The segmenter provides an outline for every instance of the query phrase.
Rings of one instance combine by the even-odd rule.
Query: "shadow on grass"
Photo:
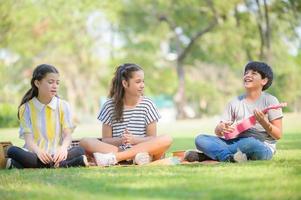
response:
[[[300,140],[301,135],[297,133],[291,133],[287,134],[284,134],[282,138],[277,142],[277,149],[280,150],[300,150],[301,148],[301,138]],[[182,138],[174,138],[173,143],[169,150],[169,152],[180,150],[195,149],[195,141],[194,143],[195,138],[191,137],[184,137]]]
[[[281,138],[277,144],[277,148],[280,150],[300,150],[301,148],[301,143],[300,134],[296,133],[285,134],[285,132],[282,138]]]
[[[295,133],[291,133],[286,135],[278,142],[277,147],[279,151],[275,156],[272,161],[255,161],[244,164],[221,163],[216,165],[189,165],[169,167],[157,167],[101,168],[61,169],[15,170],[8,171],[4,170],[0,170],[0,193],[1,199],[95,199],[149,199],[153,200],[158,199],[164,199],[168,200],[177,199],[263,199],[301,199],[301,193],[299,188],[301,188],[301,175],[300,154],[301,142],[299,134]],[[174,142],[169,151],[170,152],[177,150],[194,149],[194,137],[185,137],[183,138],[174,138]],[[295,155],[289,155],[292,151]]]
[[[165,168],[155,167],[112,168],[69,169],[47,170],[37,170],[36,173],[32,170],[22,170],[21,181],[17,181],[17,186],[12,189],[7,189],[8,195],[13,193],[13,197],[32,197],[29,199],[37,199],[41,198],[46,199],[98,199],[101,197],[105,199],[181,199],[251,199],[264,197],[267,199],[281,199],[287,197],[288,194],[294,194],[294,197],[301,197],[297,188],[290,188],[290,191],[286,191],[288,185],[285,185],[283,192],[279,193],[271,193],[275,184],[271,183],[270,175],[276,175],[276,172],[270,172],[267,167],[263,169],[263,173],[268,173],[265,177],[258,173],[259,168],[251,168],[250,170],[248,165],[224,165],[213,167],[205,167],[201,166],[197,167],[187,166],[163,167]],[[23,184],[31,184],[31,189],[25,189],[20,186]],[[280,178],[276,178],[278,182]],[[281,183],[277,183],[281,187]],[[43,175],[43,178],[38,174]]]
[[[192,137],[187,137],[185,138],[175,138],[173,139],[173,143],[169,150],[169,152],[171,152],[179,150],[195,149],[195,147],[194,138]]]

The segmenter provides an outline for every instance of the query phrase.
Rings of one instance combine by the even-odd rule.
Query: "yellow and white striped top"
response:
[[[36,97],[35,97],[20,107],[20,138],[24,139],[24,134],[33,134],[34,140],[39,147],[43,149],[47,152],[51,154],[55,154],[57,149],[62,143],[63,136],[62,133],[64,129],[69,128],[72,130],[74,127],[72,123],[72,119],[69,105],[66,101],[62,100],[57,97],[53,97],[50,103],[46,105],[41,103]]]

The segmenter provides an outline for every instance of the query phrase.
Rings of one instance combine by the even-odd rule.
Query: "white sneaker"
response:
[[[6,164],[6,169],[11,169],[12,167],[12,159],[10,158],[8,158]]]
[[[112,153],[104,153],[106,154],[95,152],[97,153],[93,153],[96,163],[99,166],[111,166],[116,164],[117,162],[116,156]]]
[[[133,164],[142,165],[149,164],[152,160],[151,155],[150,157],[149,153],[145,152],[140,152],[142,153],[137,153],[133,161],[135,163]]]
[[[84,165],[87,167],[89,166],[89,163],[87,158],[86,155],[82,155]]]
[[[243,153],[238,149],[236,153],[233,155],[233,160],[234,158],[235,162],[239,163],[246,162],[247,161],[247,157],[246,154]]]

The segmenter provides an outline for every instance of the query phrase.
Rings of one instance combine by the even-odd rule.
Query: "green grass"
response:
[[[53,169],[0,170],[0,199],[96,199],[146,199],[150,200],[163,199],[169,200],[176,199],[301,199],[301,147],[300,132],[301,124],[296,123],[300,120],[300,115],[287,114],[284,119],[284,135],[278,144],[278,150],[272,161],[254,161],[241,164],[225,163],[210,165],[199,164],[195,165],[128,167],[119,167],[99,168],[95,167],[87,168]],[[203,120],[192,120],[175,122],[171,124],[159,124],[159,132],[174,135],[174,144],[169,151],[194,148],[194,137],[200,132],[212,132],[216,119],[205,119]],[[80,138],[84,136],[98,136],[100,132],[100,125],[81,125],[74,134],[74,137]],[[10,140],[21,146],[22,142],[16,138],[18,129],[0,129],[0,135],[1,141]]]

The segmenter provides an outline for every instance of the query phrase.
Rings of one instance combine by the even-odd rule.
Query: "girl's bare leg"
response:
[[[149,140],[145,142],[140,143],[123,152],[119,152],[115,151],[116,158],[118,162],[124,160],[133,159],[137,153],[143,152],[147,152],[152,156],[154,160],[159,160],[162,156],[170,146],[172,142],[172,138],[170,136],[166,135],[161,135]]]
[[[118,147],[115,146],[107,143],[105,143],[95,138],[84,138],[80,141],[79,145],[84,148],[87,154],[91,155],[95,152],[106,153],[112,153],[110,152],[117,153],[118,151]]]

